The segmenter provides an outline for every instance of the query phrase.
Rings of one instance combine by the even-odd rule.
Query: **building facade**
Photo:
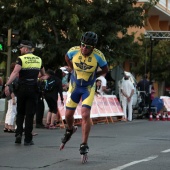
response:
[[[159,3],[158,3],[149,10],[144,12],[148,15],[148,17],[143,28],[138,28],[132,27],[128,29],[128,34],[130,34],[133,32],[135,32],[136,37],[136,41],[137,41],[137,37],[140,37],[141,34],[145,34],[148,31],[170,31],[170,0],[160,0]],[[155,96],[157,96],[164,95],[164,91],[167,89],[166,84],[161,84],[161,85],[156,82],[155,84],[154,82],[154,86],[156,90],[156,92]],[[124,65],[125,70],[130,71],[131,62],[130,64],[127,60]],[[148,0],[139,0],[136,6],[142,5],[146,2],[148,2]],[[137,77],[137,80],[141,79],[139,78],[141,77]]]

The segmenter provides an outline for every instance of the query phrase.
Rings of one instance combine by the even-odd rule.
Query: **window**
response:
[[[160,4],[165,7],[166,7],[166,0],[160,0],[159,3]],[[170,3],[169,0],[168,1],[168,3]]]
[[[170,0],[168,0],[168,7],[167,5],[169,11],[170,9]]]

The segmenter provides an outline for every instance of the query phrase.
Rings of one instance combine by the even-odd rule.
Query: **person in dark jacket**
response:
[[[54,87],[50,90],[44,89],[44,96],[46,101],[49,108],[49,110],[47,114],[46,124],[46,128],[53,129],[57,128],[56,127],[55,124],[56,118],[57,113],[58,115],[58,104],[57,106],[58,98],[58,92],[60,95],[61,101],[64,106],[63,100],[64,101],[63,97],[62,88],[62,84],[61,80],[57,77],[55,75],[54,71],[50,70],[47,70],[46,74],[47,78],[47,81],[55,81],[55,83]]]
[[[143,75],[143,79],[138,82],[137,87],[140,92],[140,93],[143,103],[144,106],[148,106],[149,104],[149,89],[150,83],[147,79],[147,75]]]
[[[40,77],[42,77],[41,73],[39,73],[38,78],[38,88],[39,90],[38,99],[36,111],[36,117],[35,122],[36,120],[36,126],[34,127],[39,128],[45,128],[45,125],[43,123],[44,112],[45,110],[44,97],[43,92],[40,85],[41,83]]]

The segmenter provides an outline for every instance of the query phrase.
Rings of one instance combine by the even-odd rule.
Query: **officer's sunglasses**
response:
[[[81,46],[86,48],[87,49],[92,49],[93,47],[93,46],[85,44],[86,43],[81,42]]]

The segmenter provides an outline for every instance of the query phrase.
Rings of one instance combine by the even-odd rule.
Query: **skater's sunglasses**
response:
[[[93,47],[93,46],[85,44],[86,43],[81,42],[81,46],[86,48],[87,49],[92,49]]]

